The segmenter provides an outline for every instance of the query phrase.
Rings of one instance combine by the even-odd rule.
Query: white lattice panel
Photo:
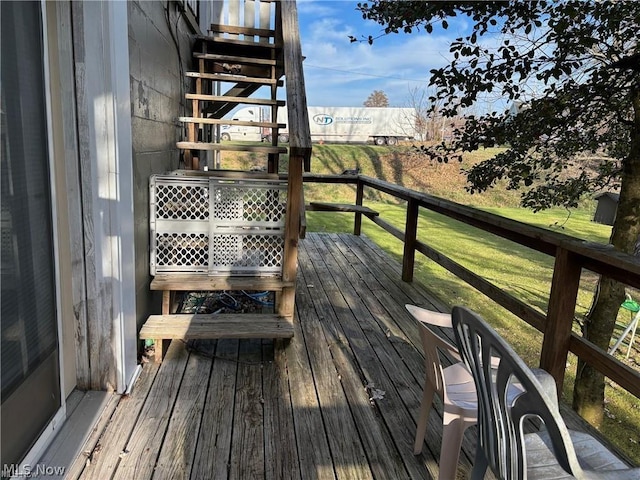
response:
[[[286,184],[280,181],[260,180],[231,180],[201,177],[179,177],[171,175],[153,175],[150,180],[151,274],[178,272],[206,272],[211,275],[277,275],[281,273],[283,259],[286,194]]]

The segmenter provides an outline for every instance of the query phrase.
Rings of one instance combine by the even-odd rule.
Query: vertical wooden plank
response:
[[[257,480],[265,478],[264,449],[262,381],[262,367],[261,340],[256,339],[241,340],[239,357],[238,376],[236,388],[236,400],[233,418],[233,438],[231,448],[229,479],[234,480],[253,479]]]
[[[64,174],[66,178],[66,193],[68,204],[70,254],[71,258],[71,296],[73,304],[73,315],[75,343],[74,347],[77,387],[85,391],[90,388],[90,367],[88,347],[88,333],[86,305],[86,295],[85,262],[83,246],[83,227],[81,186],[78,180],[81,174],[79,170],[78,132],[76,128],[64,128],[64,156],[65,161]],[[72,6],[70,2],[56,2],[55,7],[60,33],[56,47],[59,53],[60,69],[60,104],[66,125],[76,125],[76,102],[74,70],[74,49],[72,32],[76,32],[72,16]]]
[[[244,26],[254,28],[256,25],[256,0],[244,0]],[[244,40],[251,41],[255,39],[252,37],[247,37],[245,34]]]
[[[259,1],[259,28],[264,29],[275,29],[275,25],[274,27],[271,20],[272,16],[272,2]],[[259,41],[262,43],[268,43],[270,38],[266,37],[260,37]]]
[[[364,186],[361,180],[358,179],[356,190],[356,199],[355,204],[362,206],[363,204],[363,196]],[[355,215],[354,226],[354,235],[359,236],[361,235],[362,213],[356,211]]]
[[[218,25],[224,24],[224,2],[221,0],[217,1],[212,1],[207,3],[210,9],[211,15],[211,23]],[[221,35],[216,32],[215,35]],[[211,30],[208,31],[211,33]],[[209,29],[211,28],[209,25]]]
[[[79,347],[87,350],[89,367],[86,388],[100,390],[113,390],[117,383],[116,379],[114,349],[104,340],[113,338],[112,323],[104,320],[113,318],[113,307],[112,286],[103,272],[103,265],[111,263],[111,254],[102,239],[110,233],[105,231],[104,216],[110,216],[96,188],[100,179],[108,177],[108,153],[100,149],[97,153],[92,145],[104,139],[102,133],[106,134],[107,126],[103,124],[101,133],[94,130],[96,123],[92,115],[94,102],[99,103],[100,92],[106,91],[104,70],[108,65],[98,66],[89,53],[92,46],[98,45],[102,48],[102,31],[92,31],[94,14],[102,14],[101,6],[95,3],[72,2],[71,7],[73,27],[75,83],[77,113],[79,178],[82,209],[82,223],[84,268],[84,295],[86,299],[82,313],[86,319],[86,328],[80,324],[78,333],[87,336],[79,342]],[[80,364],[84,369],[88,364]]]
[[[159,339],[154,339],[154,359],[156,363],[161,363],[164,356],[170,344],[170,340],[158,338]],[[172,292],[169,290],[163,290],[162,309],[162,314],[167,315],[171,313],[172,297]]]
[[[199,435],[191,478],[224,480],[228,478],[229,459],[231,447],[232,425],[236,385],[238,349],[238,340],[232,339],[218,340]]]
[[[232,26],[242,26],[240,22],[240,4],[242,0],[228,0],[228,7],[229,8],[228,15],[228,20],[227,25]],[[229,38],[239,38],[239,35],[235,34],[228,34]]]
[[[417,231],[419,205],[412,197],[408,202],[407,207],[404,246],[402,274],[402,281],[409,282],[413,281],[415,258],[415,250]]]
[[[581,272],[581,267],[576,255],[558,246],[556,255],[550,295],[541,353],[540,366],[555,378],[558,392],[561,393],[563,384],[572,327],[574,317]]]

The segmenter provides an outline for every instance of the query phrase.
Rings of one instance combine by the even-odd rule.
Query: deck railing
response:
[[[205,32],[209,28],[211,24],[222,25],[233,27],[245,27],[266,30],[271,30],[275,29],[276,15],[274,6],[277,2],[254,0],[214,0],[216,1],[201,2],[199,9],[200,15],[202,17],[201,26]]]
[[[311,138],[307,110],[305,84],[302,64],[303,60],[299,31],[297,7],[295,0],[282,0],[278,5],[280,14],[275,17],[280,23],[276,29],[282,36],[284,68],[286,87],[289,139],[288,183],[287,211],[285,233],[283,280],[295,282],[297,271],[297,257],[298,241],[304,220],[303,187],[302,181],[303,169],[308,169],[311,153]],[[295,295],[295,287],[283,290],[281,311],[292,311]]]
[[[412,282],[416,252],[423,254],[487,296],[541,332],[543,336],[540,366],[553,375],[560,390],[563,383],[568,352],[571,352],[594,367],[631,394],[640,397],[640,373],[572,331],[581,272],[583,268],[614,279],[632,287],[640,288],[640,261],[632,256],[618,252],[604,245],[595,244],[479,210],[363,175],[309,175],[304,176],[304,182],[350,184],[356,187],[355,203],[362,206],[366,187],[407,202],[404,232],[378,216],[370,217],[371,221],[404,242],[402,280]],[[549,301],[546,315],[520,300],[423,242],[417,239],[417,226],[420,209],[430,210],[491,233],[555,258]],[[355,213],[354,234],[361,235],[362,213]]]

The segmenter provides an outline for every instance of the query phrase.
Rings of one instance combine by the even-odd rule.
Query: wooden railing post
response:
[[[555,379],[559,395],[561,394],[570,342],[581,273],[581,266],[575,254],[558,246],[555,258],[555,262],[543,340],[540,361],[540,367],[550,373]]]
[[[412,282],[414,273],[415,253],[419,204],[415,199],[411,198],[408,201],[407,208],[405,228],[404,248],[402,274],[402,280],[406,282]]]
[[[287,104],[289,131],[289,159],[287,204],[283,270],[282,277],[284,281],[293,282],[293,286],[284,288],[277,304],[277,310],[280,315],[293,320],[295,304],[295,284],[297,268],[297,259],[301,217],[303,209],[301,202],[303,195],[303,167],[309,165],[312,148],[306,101],[304,77],[302,65],[302,58],[296,1],[284,0],[276,3],[279,6],[283,47],[284,67],[287,83]]]
[[[364,186],[360,178],[358,177],[357,185],[356,190],[356,199],[355,201],[356,205],[363,206],[363,196]],[[356,211],[355,215],[354,226],[354,235],[359,236],[361,235],[362,213]]]

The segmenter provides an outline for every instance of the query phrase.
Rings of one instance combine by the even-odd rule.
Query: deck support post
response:
[[[363,198],[364,186],[362,182],[358,176],[356,192],[356,197],[355,204],[359,206],[363,206]],[[359,236],[361,235],[362,213],[356,211],[355,215],[354,226],[354,235]]]
[[[164,356],[170,344],[171,340],[167,339],[154,339],[154,357],[156,363],[161,363]],[[162,315],[169,315],[172,311],[172,306],[174,302],[175,292],[170,290],[163,290],[162,307]]]
[[[559,396],[562,390],[571,335],[580,280],[581,268],[579,260],[573,253],[558,246],[556,255],[545,328],[540,359],[540,367],[548,372],[554,377]]]
[[[411,198],[408,201],[405,227],[404,246],[402,273],[402,280],[406,282],[413,282],[417,231],[418,215],[419,204],[415,199]]]
[[[277,303],[277,313],[292,322],[295,305],[295,283],[297,272],[297,263],[301,208],[300,201],[303,187],[302,176],[304,155],[292,148],[290,153],[289,164],[285,235],[284,256],[282,278],[284,282],[293,282],[293,286],[284,287]]]

